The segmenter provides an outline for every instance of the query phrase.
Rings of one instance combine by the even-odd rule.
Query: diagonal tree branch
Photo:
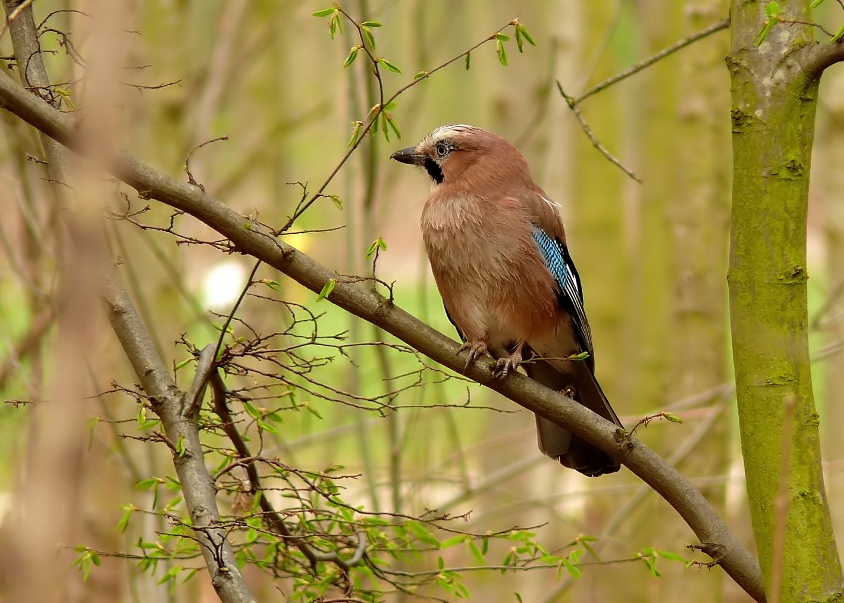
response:
[[[238,214],[197,187],[174,179],[126,154],[101,159],[109,172],[137,190],[142,198],[152,198],[190,214],[228,238],[235,250],[252,256],[283,272],[310,290],[318,293],[332,278],[337,284],[328,297],[329,301],[388,332],[437,362],[457,372],[463,372],[463,361],[457,357],[458,344],[413,317],[376,292],[344,279],[272,234],[268,228]],[[486,360],[466,370],[467,375],[528,409],[566,428],[614,456],[647,483],[675,508],[701,541],[703,550],[758,602],[766,600],[758,562],[737,540],[703,497],[688,480],[641,442],[616,428],[578,403],[519,374],[514,374],[505,379],[492,379],[492,361]],[[0,105],[51,137],[79,153],[90,154],[75,134],[75,119],[47,105],[5,77],[0,76]]]

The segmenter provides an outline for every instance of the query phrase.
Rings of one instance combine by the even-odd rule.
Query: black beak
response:
[[[402,163],[413,165],[420,165],[424,162],[425,156],[420,154],[416,153],[416,147],[404,148],[393,153],[390,158]]]

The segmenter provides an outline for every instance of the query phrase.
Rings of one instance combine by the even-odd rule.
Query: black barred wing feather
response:
[[[557,238],[553,238],[541,228],[533,226],[533,236],[548,268],[558,285],[558,299],[562,307],[571,315],[578,338],[584,351],[588,352],[589,356],[588,362],[590,366],[594,365],[593,347],[590,327],[585,313],[580,279],[565,243]]]

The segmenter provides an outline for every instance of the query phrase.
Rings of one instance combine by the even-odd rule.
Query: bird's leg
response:
[[[522,362],[523,361],[522,350],[525,342],[520,342],[510,356],[504,358],[500,358],[496,361],[496,365],[493,372],[494,377],[506,377],[509,371],[511,370],[515,371]]]
[[[464,369],[464,371],[480,357],[488,354],[488,347],[486,342],[482,340],[477,341],[470,341],[464,342],[458,350],[458,354],[463,351],[468,350],[469,352],[467,360]]]

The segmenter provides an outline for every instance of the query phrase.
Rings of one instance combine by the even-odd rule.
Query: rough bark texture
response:
[[[741,437],[753,527],[771,601],[829,601],[841,598],[844,584],[824,491],[818,433],[818,419],[813,398],[808,345],[806,230],[809,173],[818,85],[816,77],[807,74],[802,59],[814,47],[813,27],[797,24],[777,24],[758,47],[753,39],[763,27],[765,3],[734,0],[732,7],[732,45],[727,61],[732,80],[732,110],[734,173],[729,279],[731,321]],[[780,2],[782,17],[811,22],[809,0]]]

